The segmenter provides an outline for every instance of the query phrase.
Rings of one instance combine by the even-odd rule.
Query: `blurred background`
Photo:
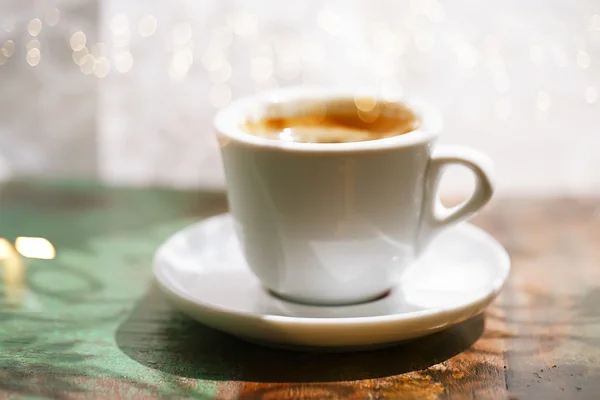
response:
[[[384,94],[400,92],[426,99],[441,109],[446,123],[441,143],[465,144],[488,152],[497,164],[498,196],[591,195],[600,193],[600,2],[592,0],[508,0],[499,2],[420,0],[308,0],[292,2],[269,0],[1,0],[0,5],[0,181],[29,176],[96,179],[113,185],[222,189],[224,185],[219,156],[210,126],[214,113],[235,98],[277,87],[302,84],[338,87],[379,88]],[[473,184],[467,175],[452,171],[444,182],[444,193],[454,195],[466,193]]]

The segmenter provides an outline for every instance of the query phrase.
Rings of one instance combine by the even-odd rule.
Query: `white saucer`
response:
[[[233,220],[229,214],[223,214],[197,223],[177,233],[166,241],[157,251],[154,262],[154,274],[162,289],[177,307],[193,318],[209,326],[242,338],[278,346],[335,348],[366,347],[389,344],[434,333],[478,314],[495,298],[508,277],[510,269],[510,259],[503,247],[485,232],[469,224],[463,224],[449,229],[438,236],[420,260],[410,267],[399,284],[385,297],[372,302],[348,306],[314,306],[292,303],[273,296],[265,291],[246,265],[233,230]]]

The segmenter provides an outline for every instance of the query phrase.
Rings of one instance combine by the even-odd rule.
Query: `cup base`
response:
[[[318,299],[307,297],[283,294],[271,289],[265,287],[266,291],[275,297],[289,302],[314,306],[344,306],[355,305],[375,301],[384,298],[389,295],[392,289],[389,288],[377,294],[359,298],[345,299]]]

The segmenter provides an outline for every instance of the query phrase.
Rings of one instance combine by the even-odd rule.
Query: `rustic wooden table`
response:
[[[249,344],[197,324],[172,309],[152,284],[150,264],[155,247],[170,234],[200,218],[225,211],[224,195],[192,192],[111,189],[89,184],[41,183],[11,183],[0,186],[0,265],[2,274],[0,298],[0,398],[171,398],[366,399],[389,398],[409,399],[466,398],[498,399],[513,398],[600,398],[600,200],[504,200],[494,202],[474,221],[497,237],[507,248],[513,259],[513,274],[501,297],[485,313],[444,332],[400,346],[377,351],[349,354],[311,354],[280,351]]]

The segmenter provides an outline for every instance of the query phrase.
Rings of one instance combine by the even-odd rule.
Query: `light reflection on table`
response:
[[[26,274],[26,264],[23,258],[42,259],[47,260],[55,258],[56,254],[55,248],[50,241],[44,238],[36,237],[17,237],[14,244],[4,238],[0,238],[0,262],[2,266],[2,277],[4,289],[4,307],[10,309],[20,309],[25,301],[25,295],[27,287]]]

